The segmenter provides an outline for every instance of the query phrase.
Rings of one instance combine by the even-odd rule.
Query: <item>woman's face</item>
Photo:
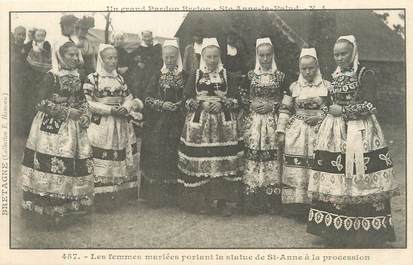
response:
[[[83,28],[79,27],[77,30],[77,34],[79,38],[85,39],[87,35],[88,31],[88,28]]]
[[[118,35],[114,37],[114,46],[117,47],[122,47],[125,41],[125,39],[123,35]]]
[[[258,46],[257,51],[258,60],[260,65],[263,69],[264,70],[268,70],[271,68],[273,59],[273,50],[271,45],[263,44],[265,45],[262,45]]]
[[[79,53],[78,49],[74,46],[70,46],[64,53],[62,57],[63,60],[66,66],[70,69],[74,69],[78,67],[79,61]]]
[[[70,36],[74,34],[75,32],[75,24],[63,24],[62,27],[62,34],[65,36]]]
[[[214,46],[209,46],[211,47],[206,47],[203,51],[203,58],[209,70],[212,71],[216,69],[217,68],[220,61],[220,50],[219,48]]]
[[[163,59],[167,68],[170,70],[174,70],[177,65],[178,54],[178,50],[176,47],[168,46],[163,48]]]
[[[153,36],[151,32],[143,32],[142,35],[142,39],[145,44],[149,46],[151,46],[153,43]]]
[[[34,35],[34,40],[37,42],[41,42],[45,40],[46,35],[46,31],[42,30],[37,30]]]
[[[31,42],[34,38],[35,30],[34,29],[30,29],[28,32],[28,37]]]
[[[305,56],[300,59],[299,67],[301,75],[302,75],[307,82],[312,82],[314,79],[316,75],[318,68],[317,62],[315,58],[311,56]]]
[[[21,27],[17,27],[19,28],[16,28],[13,35],[16,43],[21,44],[23,44],[26,38],[26,32],[25,28]]]
[[[118,60],[117,52],[116,49],[112,48],[105,48],[101,53],[103,64],[105,70],[110,73],[111,72],[117,68]]]
[[[337,66],[344,67],[348,67],[352,62],[353,45],[350,43],[346,41],[338,41],[334,46],[334,51],[333,49],[334,54],[334,58],[337,65]]]

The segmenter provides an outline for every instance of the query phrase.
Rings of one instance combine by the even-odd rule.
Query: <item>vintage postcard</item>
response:
[[[409,51],[413,5],[407,1],[285,1],[69,1],[1,1],[0,81],[1,107],[0,127],[1,165],[0,264],[20,265],[67,264],[350,264],[412,264],[411,186],[409,162],[411,158],[408,81],[410,61]]]

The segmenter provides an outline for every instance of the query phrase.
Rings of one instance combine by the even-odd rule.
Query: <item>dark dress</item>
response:
[[[27,96],[32,94],[29,89],[29,85],[28,74],[29,66],[26,60],[28,52],[23,44],[19,45],[13,42],[9,45],[11,45],[11,99],[13,103],[11,106],[12,107],[11,112],[12,126],[13,126],[12,130],[19,135],[27,135],[29,131],[31,122],[32,121],[30,118],[32,114],[29,111],[27,101],[30,97]]]
[[[127,50],[122,47],[116,47],[116,48],[118,55],[118,67],[131,67],[129,66],[133,63],[132,62],[131,54],[127,52]]]
[[[370,246],[374,244],[395,240],[395,235],[392,220],[390,204],[390,198],[399,192],[394,182],[393,165],[381,128],[374,114],[375,110],[374,104],[377,85],[374,72],[359,65],[358,70],[355,74],[342,73],[333,79],[331,88],[329,90],[332,103],[342,106],[344,115],[337,117],[328,114],[321,125],[316,142],[313,171],[310,175],[308,190],[313,202],[309,211],[307,232],[343,243],[354,245],[360,244]]]
[[[225,68],[232,77],[234,81],[234,85],[237,89],[242,85],[243,81],[246,77],[249,67],[247,59],[248,55],[246,47],[240,41],[235,48],[238,50],[237,51],[236,55],[228,55],[227,48],[226,44],[223,48],[223,52],[222,61]]]
[[[198,70],[192,74],[185,87],[184,95],[187,112],[180,142],[178,167],[180,171],[178,179],[181,188],[179,204],[186,210],[195,211],[206,209],[208,203],[215,200],[224,201],[239,202],[240,198],[242,161],[243,151],[237,131],[237,121],[235,112],[238,108],[237,93],[233,85],[233,81],[223,68],[219,73],[211,75]],[[204,109],[203,104],[218,101],[222,104],[222,110],[216,113],[210,113]]]
[[[42,88],[40,86],[46,72],[48,72],[51,68],[51,47],[49,42],[45,41],[42,48],[37,51],[33,48],[28,52],[27,60],[29,67],[28,66],[27,76],[30,86],[27,88],[30,89],[30,95],[35,95],[35,97],[27,97],[26,106],[28,113],[27,119],[30,121],[33,119],[36,112],[35,110],[36,102],[36,96]],[[33,41],[30,47],[35,47]]]
[[[128,88],[135,98],[139,98],[140,100],[144,101],[145,97],[144,99],[145,90],[148,84],[144,84],[148,79],[147,74],[144,69],[140,68],[137,61],[134,61],[129,67],[129,68],[125,77],[125,81],[128,86]]]
[[[161,71],[154,75],[145,92],[144,129],[141,152],[142,181],[141,192],[142,196],[153,206],[161,206],[174,201],[178,172],[178,145],[183,125],[184,114],[182,107],[182,96],[185,80],[184,73],[178,73],[168,72],[162,73]],[[162,105],[165,101],[176,103],[179,108],[175,111],[169,111],[163,110]]]
[[[197,53],[195,53],[194,44],[193,42],[192,44],[190,44],[185,47],[183,61],[183,68],[185,72],[189,73],[193,72],[197,69],[199,68],[200,61],[201,55]]]
[[[246,63],[247,63],[246,57],[247,55],[244,49],[239,47],[236,47],[237,51],[237,55],[229,55],[226,50],[226,46],[222,49],[224,49],[223,64],[225,68],[229,72],[233,73],[246,74],[248,70]]]
[[[162,47],[160,44],[156,44],[152,46],[139,46],[131,55],[132,59],[133,57],[137,63],[143,63],[144,65],[142,77],[143,77],[142,85],[145,87],[148,85],[152,77],[160,70],[163,65],[162,52]]]

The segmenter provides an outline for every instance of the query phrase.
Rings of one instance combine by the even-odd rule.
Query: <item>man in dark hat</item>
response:
[[[200,29],[194,29],[192,33],[193,39],[193,43],[190,44],[185,47],[183,62],[183,69],[186,73],[190,73],[194,71],[199,68],[199,65],[201,56],[201,52],[202,48],[201,49],[203,38],[205,37],[203,31]]]

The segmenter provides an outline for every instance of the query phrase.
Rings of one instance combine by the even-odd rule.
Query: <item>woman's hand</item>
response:
[[[258,108],[259,108],[263,106],[263,102],[258,101],[254,101],[251,103],[251,107],[254,112],[258,112]]]
[[[69,119],[75,120],[79,120],[82,114],[82,112],[76,109],[72,108],[70,108],[69,111],[69,116],[68,114]]]
[[[63,97],[57,94],[53,94],[51,97],[51,101],[55,103],[62,103],[66,102],[68,98],[67,97]]]
[[[124,107],[119,107],[118,110],[118,114],[119,112],[120,116],[124,116],[128,115],[128,112],[126,108]]]
[[[80,127],[84,129],[88,128],[90,121],[88,116],[84,115],[80,117],[79,123]]]
[[[199,102],[197,100],[191,99],[187,102],[189,102],[188,104],[189,106],[189,110],[194,110],[198,109],[199,105]]]
[[[162,106],[163,110],[168,111],[175,111],[177,110],[177,106],[174,103],[167,101],[163,103]]]
[[[263,102],[265,103],[261,103],[261,105],[260,105],[256,108],[256,112],[259,114],[265,114],[271,112],[273,109],[273,104],[272,104],[269,102]]]
[[[308,125],[313,126],[315,125],[321,120],[321,116],[315,115],[313,116],[308,117],[304,120]]]
[[[342,107],[340,105],[334,104],[329,107],[329,114],[330,114],[335,117],[338,117],[342,115]]]
[[[123,117],[127,115],[128,113],[127,109],[123,107],[114,107],[111,109],[111,113],[115,116],[119,117]]]

